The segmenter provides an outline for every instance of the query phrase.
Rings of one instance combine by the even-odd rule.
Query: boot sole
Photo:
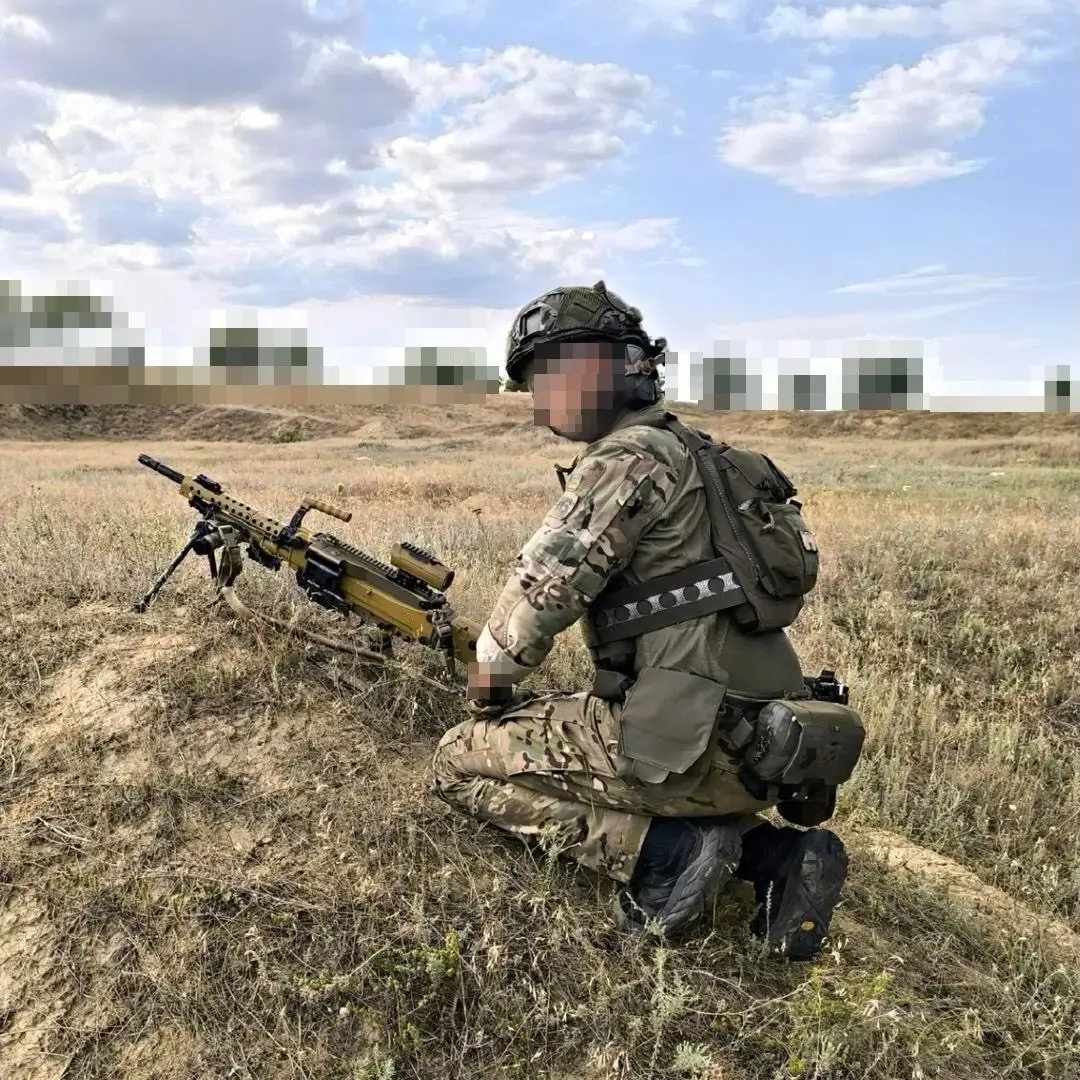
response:
[[[847,875],[848,857],[842,841],[832,832],[814,829],[804,834],[794,858],[794,866],[783,889],[783,897],[775,914],[768,922],[767,942],[771,948],[796,961],[809,961],[819,954]],[[763,931],[765,924],[765,915],[760,915],[756,921]]]
[[[663,909],[652,921],[661,924],[666,935],[675,935],[689,928],[702,914],[721,886],[732,877],[741,857],[741,835],[734,827],[714,825],[706,829],[701,849],[679,876]],[[650,928],[638,913],[629,914],[623,905],[624,898],[630,903],[628,891],[625,887],[617,895],[615,903],[615,922],[620,929],[638,933],[650,933]]]

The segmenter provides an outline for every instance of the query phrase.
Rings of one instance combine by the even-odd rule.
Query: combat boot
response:
[[[736,875],[754,885],[758,909],[750,927],[751,933],[768,944],[772,950],[793,960],[813,960],[819,953],[846,878],[848,859],[842,840],[829,830],[814,828],[804,831],[789,827],[779,828],[766,821],[742,837],[742,857]]]
[[[733,826],[706,820],[657,818],[651,823],[631,881],[617,894],[616,923],[623,929],[641,933],[650,931],[649,923],[657,923],[665,935],[674,936],[686,930],[700,917],[721,886],[731,879],[739,864],[741,846],[739,832]]]

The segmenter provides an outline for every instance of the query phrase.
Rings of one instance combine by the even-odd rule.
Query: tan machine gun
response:
[[[134,608],[144,613],[157,593],[189,553],[207,557],[217,592],[239,616],[260,618],[278,625],[288,625],[267,616],[257,616],[234,595],[233,586],[243,568],[244,557],[274,572],[284,565],[295,571],[296,581],[309,599],[329,610],[357,616],[389,636],[419,643],[443,654],[452,673],[456,662],[467,664],[475,660],[480,627],[453,612],[445,596],[455,573],[430,553],[410,543],[395,544],[388,565],[329,533],[311,531],[301,525],[307,512],[314,510],[348,523],[352,514],[307,496],[286,524],[228,494],[220,483],[204,475],[186,476],[143,453],[137,461],[179,485],[180,493],[200,515],[186,544]],[[349,651],[378,660],[376,652],[348,647]],[[307,637],[338,647],[332,640],[302,630]]]

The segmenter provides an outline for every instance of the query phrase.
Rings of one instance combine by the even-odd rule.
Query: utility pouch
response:
[[[753,738],[744,755],[741,764],[746,773],[758,781],[788,789],[835,787],[849,780],[860,757],[865,737],[865,730],[858,713],[850,707],[831,701],[809,700],[774,700],[765,705],[758,714]]]
[[[644,668],[638,674],[620,710],[617,773],[621,779],[642,784],[664,784],[665,792],[677,797],[691,793],[699,784],[709,769],[711,748],[727,686],[726,672],[722,682],[668,669]]]

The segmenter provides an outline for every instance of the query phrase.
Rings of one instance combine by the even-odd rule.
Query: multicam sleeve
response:
[[[622,445],[602,444],[582,456],[567,481],[564,492],[518,555],[515,572],[506,584],[477,643],[477,659],[499,678],[517,683],[545,660],[558,634],[574,624],[615,574],[626,567],[643,532],[660,516],[678,479],[669,468],[650,456]]]

